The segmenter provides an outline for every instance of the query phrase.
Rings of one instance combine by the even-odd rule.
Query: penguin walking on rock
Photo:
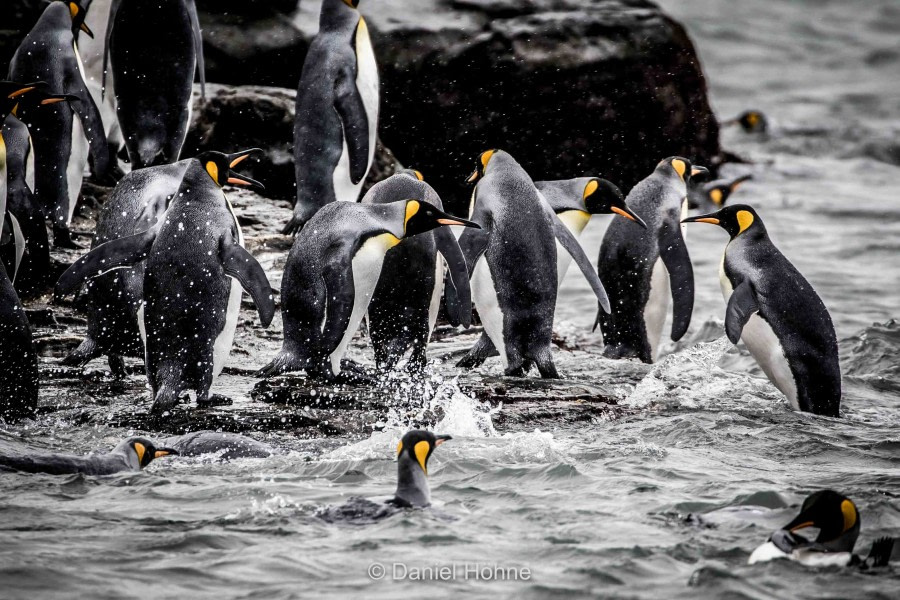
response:
[[[617,186],[607,180],[594,177],[582,177],[566,180],[537,181],[534,185],[562,222],[577,240],[594,214],[615,214],[635,222],[642,227],[646,228],[643,220],[626,205],[625,197]],[[483,334],[468,355],[464,366],[472,367],[481,365],[486,358],[499,354],[487,334]],[[557,242],[557,286],[561,285],[571,263],[571,255]]]
[[[305,370],[308,376],[331,380],[341,374],[341,360],[365,313],[378,283],[386,253],[405,238],[430,231],[441,226],[456,225],[478,227],[473,223],[447,214],[420,198],[382,204],[336,202],[322,207],[296,237],[286,263],[281,289],[284,341],[280,353],[257,374],[269,376],[288,371]],[[407,324],[397,321],[393,326],[399,328]]]
[[[726,230],[730,236],[720,268],[720,282],[727,305],[725,320],[726,333],[730,341],[735,344],[742,340],[767,377],[787,398],[793,409],[833,417],[840,417],[841,381],[837,339],[829,312],[810,284],[772,242],[762,221],[754,209],[746,205],[731,205],[715,213],[688,218],[683,221],[715,224]]]
[[[405,238],[386,254],[379,279],[368,308],[368,329],[378,367],[385,370],[391,370],[411,347],[413,349],[405,367],[411,372],[421,372],[426,364],[426,348],[437,318],[444,286],[445,263],[449,268],[449,274],[455,293],[446,295],[448,300],[447,313],[451,324],[468,327],[471,322],[471,295],[465,259],[450,229],[439,227],[434,230]],[[385,204],[411,198],[420,198],[439,210],[443,210],[441,199],[431,186],[424,182],[420,172],[412,170],[406,170],[374,185],[361,201],[365,204]]]
[[[220,374],[231,348],[238,317],[242,287],[252,296],[264,328],[269,325],[274,315],[272,291],[261,265],[243,248],[243,235],[222,186],[227,183],[260,185],[249,178],[230,175],[230,171],[253,151],[227,155],[217,152],[205,152],[191,160],[178,190],[161,220],[147,231],[101,244],[70,267],[57,283],[56,295],[64,295],[75,291],[89,278],[145,260],[143,287],[143,304],[138,311],[138,323],[145,346],[145,363],[154,398],[153,413],[165,412],[175,405],[183,391],[194,390],[199,406],[228,400],[217,396],[210,398],[209,390],[215,378]]]
[[[529,176],[511,155],[501,150],[488,150],[480,155],[478,167],[469,178],[470,183],[480,179],[474,190],[470,207],[470,218],[482,228],[464,231],[459,240],[470,271],[473,297],[487,335],[499,353],[506,375],[523,376],[535,364],[543,378],[557,378],[558,374],[552,359],[550,346],[558,289],[558,266],[556,240],[572,256],[587,279],[602,305],[609,307],[606,291],[577,240],[544,199]],[[477,344],[457,365],[464,367],[474,366],[484,359],[483,349]]]
[[[108,56],[118,119],[132,169],[171,163],[178,161],[190,122],[192,87],[195,72],[199,72],[202,93],[205,97],[205,71],[200,28],[194,0],[155,0],[151,2],[130,0],[114,0],[110,9],[105,56]]]
[[[123,441],[107,453],[82,456],[54,454],[16,455],[5,456],[0,454],[0,470],[57,475],[80,474],[96,476],[110,475],[122,472],[139,471],[149,465],[154,459],[171,455],[179,455],[173,448],[159,447],[149,439],[141,437],[132,437]]]
[[[671,157],[660,162],[652,174],[637,184],[628,195],[627,204],[641,215],[646,223],[644,230],[635,223],[620,219],[614,220],[607,230],[600,248],[598,268],[609,285],[612,312],[605,314],[599,310],[597,321],[601,328],[605,344],[604,355],[610,358],[637,358],[646,363],[653,363],[657,357],[670,299],[673,304],[672,340],[677,342],[686,332],[690,323],[694,301],[694,284],[692,264],[683,237],[681,221],[687,214],[687,183],[691,177],[708,173],[704,167],[694,166],[685,158]]]
[[[294,134],[294,151],[297,192],[293,215],[283,233],[296,233],[322,206],[338,200],[356,202],[374,157],[379,107],[379,80],[377,66],[366,22],[357,10],[358,0],[323,0],[318,34],[312,42],[306,56],[296,99]]]
[[[45,81],[51,91],[75,96],[77,101],[57,104],[48,110],[35,111],[26,121],[33,141],[35,160],[35,194],[52,226],[55,245],[61,247],[77,247],[71,238],[69,227],[80,191],[89,150],[93,161],[92,170],[96,179],[112,182],[114,164],[110,159],[100,114],[86,87],[76,42],[78,30],[93,35],[84,23],[85,10],[75,1],[52,0],[17,50],[10,63],[10,78],[22,81]]]

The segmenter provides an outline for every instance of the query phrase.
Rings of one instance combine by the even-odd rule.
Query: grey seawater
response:
[[[435,510],[409,512],[366,526],[324,523],[316,511],[356,496],[386,496],[394,490],[396,470],[392,454],[403,428],[401,420],[362,441],[267,439],[290,450],[287,456],[220,463],[210,457],[155,462],[143,473],[100,478],[0,474],[0,596],[7,598],[148,598],[448,597],[458,595],[543,598],[577,594],[613,598],[896,598],[900,583],[897,566],[870,575],[847,569],[811,570],[786,561],[747,567],[749,553],[792,514],[807,492],[829,486],[855,499],[862,513],[861,553],[879,535],[900,535],[900,376],[900,300],[900,167],[887,162],[900,129],[900,53],[896,44],[900,7],[895,1],[756,0],[749,2],[663,0],[662,4],[687,25],[704,62],[714,106],[723,119],[751,106],[765,111],[778,126],[767,141],[726,130],[723,145],[755,163],[729,166],[727,173],[755,175],[733,198],[756,206],[775,242],[809,279],[831,311],[839,334],[845,393],[841,420],[793,413],[744,352],[735,350],[718,333],[724,312],[717,271],[726,236],[719,228],[698,224],[687,231],[697,282],[697,307],[689,338],[702,343],[666,346],[667,355],[642,377],[623,375],[620,402],[637,410],[633,416],[541,431],[497,433],[489,410],[444,384],[443,419],[434,429],[455,436],[431,458],[430,474]],[[24,438],[31,447],[78,452],[110,446],[130,432],[51,417],[0,430],[0,452],[22,450]],[[557,329],[589,338],[595,307],[585,283],[573,270],[564,283]],[[595,218],[582,241],[595,257],[607,220]],[[231,377],[223,380],[245,394],[252,380]],[[376,562],[386,568],[386,578],[373,581],[368,572]],[[498,364],[489,364],[484,372],[498,374]],[[611,373],[624,367],[605,360]]]

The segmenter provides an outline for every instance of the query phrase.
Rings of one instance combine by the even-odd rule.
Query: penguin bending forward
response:
[[[413,349],[405,367],[411,372],[421,372],[426,364],[426,348],[437,318],[444,286],[445,261],[449,268],[450,279],[456,294],[448,294],[447,314],[452,325],[470,326],[472,310],[467,266],[456,239],[449,228],[439,227],[431,231],[404,238],[396,247],[386,254],[377,285],[368,308],[368,328],[378,368],[388,370],[392,369],[407,351]],[[443,210],[441,199],[431,186],[425,183],[418,171],[406,170],[374,185],[361,201],[365,204],[385,204],[409,198],[420,198],[437,209]]]
[[[365,20],[357,10],[358,0],[323,0],[320,17],[319,32],[312,42],[306,56],[296,99],[294,131],[294,151],[297,193],[293,216],[283,233],[296,233],[323,206],[336,200],[356,202],[374,157],[379,107],[379,78],[374,53]]]
[[[284,342],[280,353],[257,374],[269,376],[288,371],[305,370],[308,376],[333,380],[341,371],[341,360],[367,309],[379,279],[386,253],[405,238],[448,225],[479,226],[474,223],[451,216],[422,200],[406,200],[382,204],[337,202],[322,207],[296,237],[286,263],[281,290],[281,298],[284,327]],[[395,323],[395,327],[404,327],[404,323]]]
[[[470,182],[480,179],[472,195],[469,217],[482,228],[464,231],[459,240],[469,268],[474,301],[487,334],[500,356],[506,375],[522,376],[535,364],[543,378],[557,378],[558,374],[552,359],[550,349],[558,286],[558,267],[556,241],[574,258],[603,306],[609,307],[606,291],[577,240],[539,193],[530,177],[511,155],[501,150],[488,150],[480,155],[478,168],[469,178]],[[472,366],[484,358],[477,344],[457,366]]]
[[[159,447],[147,438],[133,437],[123,441],[108,453],[82,456],[49,454],[0,456],[0,470],[12,470],[30,473],[43,473],[55,475],[72,474],[80,474],[97,476],[108,475],[126,471],[139,471],[150,464],[154,459],[170,455],[179,455],[173,448]]]
[[[226,183],[260,184],[248,178],[229,176],[230,170],[253,151],[229,155],[207,151],[191,160],[178,191],[161,221],[146,231],[102,244],[80,259],[65,272],[57,284],[57,296],[74,292],[89,278],[146,260],[143,284],[143,304],[138,311],[138,321],[145,348],[145,363],[154,398],[153,412],[165,411],[175,405],[182,391],[195,390],[198,404],[210,404],[209,389],[223,367],[231,347],[239,313],[242,286],[252,296],[264,328],[269,325],[274,314],[272,291],[261,266],[243,247],[243,236],[230,204],[221,187]]]
[[[794,410],[835,417],[840,416],[841,382],[837,338],[829,312],[813,288],[771,241],[762,221],[754,209],[746,205],[733,205],[711,214],[687,218],[684,222],[699,222],[718,225],[729,233],[730,240],[726,247],[720,269],[720,283],[727,305],[725,321],[726,333],[732,344],[743,340],[751,354],[771,381],[786,397]]]
[[[80,191],[89,150],[93,161],[92,170],[96,179],[113,182],[114,163],[110,158],[100,114],[85,84],[75,37],[79,30],[93,35],[84,23],[85,11],[78,2],[53,0],[20,45],[10,63],[10,77],[24,81],[45,81],[52,92],[68,94],[77,97],[77,102],[55,104],[51,109],[36,111],[26,121],[33,141],[35,160],[35,194],[53,228],[54,246],[77,247],[72,240],[69,227]]]
[[[637,184],[628,195],[627,204],[644,218],[647,227],[642,229],[635,223],[619,219],[611,222],[601,245],[597,271],[602,273],[610,288],[611,313],[598,312],[597,322],[602,330],[605,346],[604,355],[610,358],[637,358],[646,363],[656,361],[671,295],[673,306],[672,340],[677,341],[685,334],[690,323],[694,301],[694,283],[692,265],[683,237],[681,221],[687,214],[686,182],[693,176],[708,173],[705,168],[691,165],[689,160],[679,157],[670,157],[660,162],[652,174]]]
[[[565,180],[536,181],[535,186],[562,222],[577,240],[594,214],[615,214],[633,221],[646,228],[643,220],[626,205],[624,196],[618,187],[607,180],[594,177],[583,177]],[[499,355],[487,334],[484,332],[460,366],[471,367],[480,366],[486,358]],[[557,285],[561,286],[571,262],[571,256],[557,241]]]

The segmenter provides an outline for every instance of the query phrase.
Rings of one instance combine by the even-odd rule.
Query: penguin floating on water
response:
[[[720,269],[720,284],[727,304],[725,320],[726,333],[732,344],[743,340],[751,354],[771,381],[787,398],[793,409],[837,418],[840,414],[841,382],[837,339],[829,312],[813,288],[772,242],[761,219],[752,207],[744,205],[731,205],[715,213],[688,218],[683,221],[716,224],[729,232],[730,240],[726,247]]]
[[[289,371],[305,370],[308,376],[333,379],[342,372],[341,360],[367,309],[379,279],[386,253],[404,238],[429,231],[441,226],[458,225],[478,228],[477,224],[451,216],[422,200],[412,199],[382,204],[335,202],[322,207],[296,237],[286,263],[281,290],[281,302],[284,326],[284,341],[281,352],[257,374],[266,377]],[[405,326],[398,322],[395,327]]]
[[[227,183],[261,185],[248,178],[229,176],[230,170],[251,154],[251,150],[229,155],[210,151],[191,159],[178,191],[160,223],[146,231],[102,244],[74,263],[57,282],[56,295],[61,296],[75,291],[89,278],[146,260],[143,282],[143,304],[138,311],[138,321],[145,347],[145,362],[154,400],[152,412],[160,413],[174,407],[182,391],[194,390],[199,405],[228,402],[224,397],[208,395],[215,378],[220,374],[231,348],[239,311],[242,286],[252,296],[264,328],[270,324],[274,314],[272,291],[262,267],[243,247],[243,236],[230,204],[221,187]]]
[[[848,498],[832,490],[822,490],[812,494],[804,500],[799,514],[789,523],[771,535],[767,542],[755,549],[748,560],[749,565],[779,559],[788,559],[809,566],[857,566],[868,568],[886,566],[890,560],[895,540],[888,537],[880,538],[874,542],[867,558],[852,553],[861,529],[860,514],[855,504]],[[818,534],[815,540],[810,540],[798,532],[808,528],[818,528]]]
[[[764,134],[769,133],[769,122],[766,116],[761,112],[757,110],[747,110],[736,117],[725,121],[720,124],[724,127],[735,125],[739,125],[745,133]]]
[[[741,184],[753,178],[750,173],[733,179],[720,179],[708,182],[696,182],[692,179],[688,186],[688,192],[689,208],[703,212],[707,212],[721,209]]]
[[[283,233],[296,233],[323,206],[336,200],[356,202],[374,157],[379,107],[379,80],[377,66],[366,22],[357,9],[360,0],[323,0],[318,33],[310,45],[304,64],[296,100],[294,132],[294,151],[297,193],[293,216]]]
[[[670,299],[673,303],[673,319],[671,339],[677,342],[686,332],[690,323],[694,301],[694,284],[692,264],[683,237],[681,221],[687,214],[687,183],[691,177],[708,173],[704,167],[694,166],[685,158],[669,157],[660,162],[652,174],[637,184],[628,195],[627,204],[641,215],[647,226],[643,229],[633,222],[618,218],[611,222],[602,241],[598,262],[598,272],[602,273],[610,287],[611,314],[598,311],[597,322],[602,330],[605,346],[604,355],[610,358],[637,358],[646,363],[653,363],[657,358]]]
[[[178,455],[177,451],[171,448],[159,447],[149,439],[141,437],[132,437],[123,441],[108,453],[83,456],[47,454],[6,456],[0,455],[0,469],[11,470],[30,473],[43,473],[55,475],[76,474],[102,476],[128,471],[139,471],[149,465],[154,459],[170,455]]]
[[[405,238],[394,248],[386,254],[377,285],[368,308],[368,330],[378,367],[387,370],[392,369],[408,350],[413,348],[405,367],[411,372],[421,372],[426,364],[426,348],[437,318],[444,287],[445,262],[449,267],[449,278],[455,293],[447,295],[447,312],[451,325],[468,327],[471,322],[472,309],[468,275],[465,259],[451,230],[443,226],[431,231]],[[374,185],[361,201],[365,204],[384,204],[411,198],[419,198],[443,211],[443,205],[439,196],[418,171],[405,170]]]

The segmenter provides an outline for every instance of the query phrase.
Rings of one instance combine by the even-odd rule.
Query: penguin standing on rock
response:
[[[296,237],[285,267],[281,291],[284,337],[282,349],[270,363],[258,372],[259,376],[269,376],[288,371],[305,370],[308,376],[332,380],[342,372],[341,360],[367,309],[379,279],[386,253],[404,238],[449,225],[479,226],[473,223],[451,216],[422,200],[411,199],[383,204],[336,202],[322,207]],[[397,321],[392,326],[402,328],[407,324]]]
[[[725,321],[726,333],[730,341],[735,344],[742,340],[767,377],[786,397],[794,410],[835,417],[840,414],[841,382],[837,338],[828,310],[811,285],[773,244],[762,221],[753,208],[745,205],[733,205],[711,214],[687,218],[684,222],[699,222],[719,225],[731,235],[720,266],[720,282],[727,305]]]
[[[444,285],[445,261],[449,268],[450,279],[456,294],[448,294],[447,314],[451,324],[468,327],[471,322],[471,296],[465,259],[451,230],[440,226],[432,231],[405,238],[394,248],[386,254],[379,279],[368,309],[368,329],[378,366],[382,369],[392,369],[410,347],[412,352],[406,366],[409,372],[420,372],[426,365],[426,347],[437,318]],[[406,170],[374,185],[361,201],[365,204],[385,204],[409,198],[420,198],[437,209],[443,210],[441,199],[431,186],[425,183],[418,171]]]
[[[673,303],[672,341],[677,341],[685,334],[690,323],[694,301],[694,285],[692,265],[683,237],[681,221],[687,214],[688,203],[686,183],[691,177],[707,173],[705,168],[691,165],[689,160],[679,157],[670,157],[660,162],[652,174],[637,184],[628,195],[627,204],[644,218],[647,227],[642,229],[635,223],[620,219],[614,220],[609,226],[602,242],[597,266],[610,286],[611,313],[598,312],[597,321],[603,333],[605,345],[604,355],[610,358],[636,358],[650,364],[656,360],[671,296]]]
[[[118,117],[132,169],[171,163],[178,161],[190,121],[192,88],[195,71],[199,71],[202,93],[205,97],[205,74],[200,27],[194,0],[114,0],[110,10],[107,32],[106,54],[110,63]]]
[[[10,78],[23,81],[45,81],[52,91],[76,96],[77,100],[35,112],[26,122],[32,137],[35,157],[35,195],[52,223],[55,245],[61,247],[77,247],[72,240],[69,226],[80,192],[89,149],[93,162],[92,168],[95,178],[105,181],[113,180],[113,169],[99,112],[85,85],[75,37],[79,30],[92,35],[84,23],[85,11],[76,1],[52,0],[38,21],[19,46],[10,64]]]
[[[366,22],[357,10],[358,0],[323,0],[320,17],[320,28],[307,53],[297,93],[294,132],[294,152],[296,175],[297,197],[292,218],[283,233],[296,233],[323,206],[336,200],[356,202],[374,157],[379,107],[379,82],[377,66]]]
[[[470,218],[482,228],[464,231],[459,240],[470,271],[474,301],[487,334],[500,356],[506,375],[522,376],[535,364],[543,378],[557,378],[558,374],[551,356],[551,340],[558,288],[558,267],[556,241],[574,258],[603,306],[608,307],[608,299],[602,284],[577,240],[545,201],[526,172],[510,154],[500,150],[488,150],[480,155],[478,167],[469,178],[470,183],[480,179],[472,195]],[[477,344],[457,365],[471,368],[484,359],[482,349]]]
[[[138,313],[139,326],[145,345],[145,361],[154,399],[153,412],[163,412],[173,407],[183,391],[194,390],[200,406],[228,400],[220,397],[210,398],[209,389],[223,367],[231,348],[239,311],[242,286],[252,296],[264,328],[269,325],[275,312],[270,285],[260,265],[243,247],[243,236],[230,204],[220,187],[227,183],[259,184],[247,178],[230,176],[228,172],[253,151],[230,155],[214,152],[206,152],[192,159],[185,173],[179,189],[159,223],[147,231],[101,244],[70,267],[57,283],[57,295],[64,295],[78,289],[87,279],[146,259],[143,286],[143,304]]]
[[[133,437],[123,441],[107,454],[90,454],[86,456],[60,455],[51,454],[0,456],[0,469],[32,473],[43,473],[55,475],[76,474],[99,476],[129,471],[140,471],[151,463],[154,459],[171,455],[178,455],[177,451],[171,448],[159,447],[147,438]]]

